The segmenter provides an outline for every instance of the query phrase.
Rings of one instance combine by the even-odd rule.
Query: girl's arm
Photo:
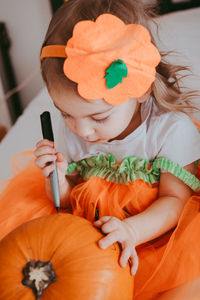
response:
[[[177,225],[180,216],[184,206],[186,202],[192,194],[192,190],[179,179],[173,175],[169,173],[162,173],[160,179],[159,191],[158,198],[151,206],[141,213],[135,216],[128,218],[124,221],[128,224],[134,229],[135,241],[135,246],[136,246],[153,239],[163,234]],[[195,168],[195,164],[193,163],[185,167],[186,170],[194,174]]]

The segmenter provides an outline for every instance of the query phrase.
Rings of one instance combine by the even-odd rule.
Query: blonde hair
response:
[[[68,0],[56,12],[51,21],[44,41],[42,46],[58,44],[65,45],[72,35],[73,29],[76,23],[82,20],[95,20],[100,15],[104,13],[110,13],[117,16],[127,24],[134,23],[140,24],[148,29],[152,37],[152,42],[156,45],[152,34],[149,25],[155,15],[154,7],[146,6],[138,0]],[[192,103],[193,98],[198,95],[196,91],[183,91],[180,86],[181,81],[183,76],[180,75],[182,71],[189,71],[189,67],[183,66],[173,65],[166,61],[165,59],[168,53],[160,53],[162,58],[156,69],[156,78],[152,86],[152,91],[156,104],[159,108],[160,112],[171,111],[191,112],[193,110],[199,110]],[[41,63],[41,69],[43,78],[49,90],[53,86],[54,90],[58,86],[63,88],[66,84],[76,86],[76,84],[69,80],[63,73],[63,65],[64,59],[60,58],[45,58]]]

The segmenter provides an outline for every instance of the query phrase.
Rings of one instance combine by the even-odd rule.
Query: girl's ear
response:
[[[146,101],[147,100],[149,96],[152,91],[152,85],[147,91],[145,94],[138,98],[137,99],[138,103],[142,103]]]

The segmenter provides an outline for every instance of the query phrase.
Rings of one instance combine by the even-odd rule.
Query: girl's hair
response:
[[[142,25],[148,29],[152,37],[152,42],[156,45],[152,34],[150,28],[153,18],[156,14],[154,8],[143,4],[141,0],[69,0],[61,6],[54,15],[51,21],[42,47],[55,44],[65,45],[72,36],[73,29],[76,23],[82,20],[95,20],[100,15],[104,13],[110,13],[118,17],[127,24],[134,23]],[[191,104],[191,100],[197,95],[196,91],[183,91],[180,87],[180,83],[183,76],[179,75],[183,71],[189,71],[188,67],[173,65],[164,60],[168,53],[160,53],[162,58],[156,69],[156,78],[152,86],[152,92],[154,96],[156,104],[161,112],[168,111],[183,111],[197,109]],[[44,58],[41,64],[42,75],[49,91],[53,85],[53,89],[63,87],[67,84],[71,85],[75,88],[76,84],[71,81],[64,75],[63,68],[64,59],[60,58]]]

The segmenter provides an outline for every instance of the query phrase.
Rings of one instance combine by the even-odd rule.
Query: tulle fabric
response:
[[[30,220],[38,217],[45,216],[56,213],[56,210],[53,203],[47,197],[45,189],[45,182],[44,178],[41,173],[40,169],[34,165],[33,153],[31,150],[19,154],[13,157],[11,163],[12,167],[12,171],[14,176],[9,180],[8,179],[0,183],[0,239],[10,232],[18,226]]]
[[[185,284],[200,276],[200,261],[199,257],[200,249],[200,195],[193,195],[187,202],[178,223],[177,227],[160,237],[150,242],[139,246],[137,250],[139,257],[139,268],[134,278],[135,286],[133,300],[148,300],[153,299],[161,293],[179,286]],[[45,181],[39,169],[34,165],[32,151],[21,154],[15,160],[15,176],[8,182],[5,188],[5,181],[1,185],[3,191],[0,195],[0,239],[21,224],[31,219],[56,213],[53,203],[47,197],[45,190]],[[98,207],[99,217],[106,215],[112,215],[122,219],[140,212],[157,199],[158,185],[151,186],[139,179],[135,183],[125,185],[109,182],[104,179],[92,177],[87,180],[77,185],[73,190],[71,194],[71,202],[73,209],[73,213],[93,221],[95,217],[96,206]],[[187,300],[193,300],[194,293],[191,291],[191,299],[189,295]],[[183,300],[179,294],[174,300]]]
[[[138,247],[137,251],[139,256],[139,268],[134,279],[135,283],[134,300],[145,300],[150,299],[162,292],[174,288],[200,276],[200,261],[199,257],[200,249],[200,196],[194,195],[187,202],[181,216],[177,227],[159,238],[149,243],[146,243]],[[111,215],[122,219],[140,212],[157,199],[158,185],[151,186],[141,180],[137,180],[132,184],[125,185],[108,182],[104,179],[92,177],[91,178],[75,187],[71,194],[71,201],[74,214],[86,218],[91,221],[94,221],[96,207],[98,207],[99,217],[106,215]]]
[[[134,184],[130,183],[126,184],[120,184],[107,181],[101,178],[92,176],[92,177],[76,186],[72,191],[70,199],[74,215],[80,216],[87,219],[92,222],[95,220],[95,214],[96,208],[98,208],[99,216],[100,217],[107,215],[115,216],[121,220],[125,218],[136,214],[142,211],[150,205],[157,197],[158,188],[156,183],[152,186],[147,183],[145,183],[141,180],[136,180]]]

